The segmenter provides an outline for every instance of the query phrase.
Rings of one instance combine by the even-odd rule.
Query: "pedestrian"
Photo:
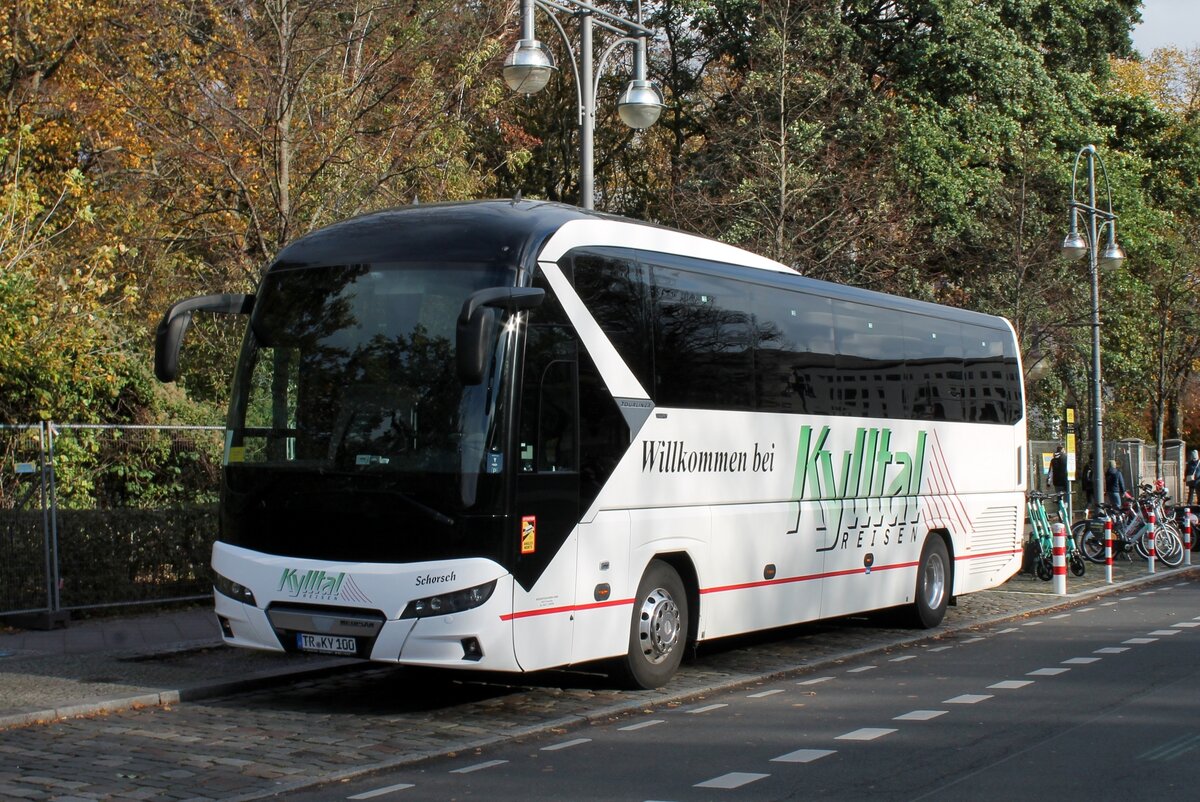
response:
[[[1187,461],[1184,473],[1184,480],[1188,490],[1186,505],[1191,506],[1193,502],[1193,497],[1200,501],[1200,451],[1192,450]]]
[[[1094,472],[1092,463],[1088,462],[1083,469],[1082,478],[1083,488],[1088,509],[1091,509],[1095,501]]]
[[[1121,507],[1121,503],[1126,490],[1124,479],[1116,460],[1111,460],[1105,472],[1104,479],[1106,502],[1118,512]]]
[[[1056,493],[1066,496],[1068,488],[1068,471],[1067,456],[1062,446],[1058,445],[1051,460],[1047,476]]]

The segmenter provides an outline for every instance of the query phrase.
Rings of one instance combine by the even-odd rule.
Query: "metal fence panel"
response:
[[[45,430],[41,424],[25,426],[0,425],[0,613],[31,613],[49,611],[56,603],[52,576],[53,554],[47,481],[48,467],[45,458]]]
[[[147,603],[198,597],[211,592],[210,551],[217,529],[217,501],[223,441],[220,427],[178,427],[57,425],[51,433],[55,485],[54,504],[60,559],[61,608],[65,610]]]

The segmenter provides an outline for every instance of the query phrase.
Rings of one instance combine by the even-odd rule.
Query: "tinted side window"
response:
[[[745,285],[734,280],[702,275],[670,267],[654,265],[652,301],[655,312],[655,334],[656,402],[663,405],[713,409],[754,409],[753,356],[750,333],[753,317],[749,308]]]
[[[835,395],[836,378],[834,325],[832,305],[829,299],[758,285],[749,285],[750,301],[755,312],[753,334],[757,408],[764,411],[787,412],[821,415],[836,414],[837,406]]]
[[[645,268],[631,259],[619,255],[583,252],[576,252],[570,255],[571,269],[567,274],[572,275],[576,292],[598,324],[643,387],[653,398],[654,391],[651,330],[646,321],[646,305],[648,292]]]
[[[1005,345],[1011,338],[1003,331],[964,324],[965,369],[967,390],[965,419],[974,422],[1013,423],[1020,417],[1020,396],[1019,381],[1014,388],[1012,380],[1015,372],[1015,363],[1011,369],[1006,359]]]
[[[906,314],[903,321],[910,417],[920,420],[964,421],[964,375],[962,326],[958,323],[917,314]]]
[[[903,330],[898,316],[876,307],[841,301],[833,301],[837,355],[837,397],[842,415],[903,419],[907,414],[904,383],[904,355],[902,341]]]

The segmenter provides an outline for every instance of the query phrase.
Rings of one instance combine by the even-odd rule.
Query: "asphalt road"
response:
[[[437,759],[377,775],[286,795],[289,800],[370,799],[399,801],[466,799],[513,800],[795,800],[799,799],[946,800],[1195,799],[1200,782],[1200,691],[1196,687],[1200,645],[1200,583],[1181,582],[1099,599],[1086,605],[919,643],[679,703],[646,706],[643,711]]]
[[[843,763],[858,746],[890,747],[904,730],[875,722],[856,725],[899,730],[868,742],[845,744],[837,732],[812,729],[827,722],[891,720],[898,712],[860,710],[857,705],[887,684],[825,680],[810,687],[795,683],[825,676],[857,680],[913,670],[913,677],[944,677],[947,688],[958,675],[931,673],[960,653],[985,667],[1003,665],[979,647],[1023,631],[1029,616],[1054,618],[1125,597],[1155,599],[1164,588],[1182,598],[1196,578],[1195,568],[1148,577],[1143,566],[1129,564],[1115,586],[1106,586],[1101,574],[1072,580],[1073,596],[1055,597],[1049,584],[1021,574],[1000,588],[963,597],[936,631],[904,630],[884,616],[839,619],[707,644],[664,689],[636,692],[617,689],[602,675],[577,670],[525,675],[438,674],[364,663],[276,676],[264,685],[257,653],[221,648],[133,657],[103,648],[69,658],[17,652],[0,662],[0,710],[9,703],[10,690],[24,688],[53,714],[0,727],[0,799],[91,800],[215,800],[245,802],[293,792],[300,798],[331,799],[377,792],[395,772],[425,771],[446,755],[471,762],[454,766],[484,783],[482,793],[465,786],[427,790],[405,778],[389,784],[411,784],[409,798],[452,798],[469,792],[493,798],[716,798],[768,792],[786,780],[779,797],[809,789],[805,779],[796,787],[793,762],[771,759],[811,747],[836,753],[798,766],[827,772],[838,765],[850,766],[847,777],[830,776],[831,788],[860,789],[858,775],[905,777],[900,769],[881,775],[871,760]],[[550,750],[523,748],[544,757],[590,756],[585,765],[598,761],[602,776],[569,769],[584,780],[579,787],[542,789],[545,772],[514,790],[485,768],[493,748],[548,733]],[[620,732],[624,739],[646,738],[632,756],[595,751],[603,741],[589,733],[618,718],[639,728]],[[126,698],[122,704],[61,705],[94,688],[109,688]],[[766,728],[764,715],[786,698],[790,712],[825,711],[819,717],[787,719]],[[776,727],[802,741],[836,745],[774,747],[761,739]],[[1084,768],[1058,767],[1066,773],[1109,765],[1125,756],[1091,755]],[[665,776],[659,764],[690,773],[672,776],[670,794],[646,781]],[[819,707],[839,688],[854,691],[834,713]],[[692,734],[712,717],[723,741]],[[948,712],[927,723],[945,725],[966,707],[948,706]],[[728,694],[737,704],[705,710],[713,697]],[[930,709],[939,699],[914,701],[912,709]],[[1096,699],[1084,699],[1078,710],[1097,711]],[[131,622],[104,625],[124,635]],[[709,781],[739,788],[692,787]],[[741,754],[745,744],[760,744],[759,751]],[[208,684],[188,685],[203,671]],[[642,715],[663,723],[642,724]]]

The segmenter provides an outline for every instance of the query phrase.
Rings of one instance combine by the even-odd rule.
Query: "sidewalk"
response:
[[[47,631],[17,630],[0,626],[0,728],[142,706],[163,705],[223,695],[361,663],[347,658],[278,654],[225,647],[209,604],[165,612],[71,622],[66,628]]]
[[[0,628],[0,729],[142,706],[168,705],[238,692],[327,673],[376,665],[346,658],[278,654],[225,647],[210,608],[206,605],[160,613],[72,622],[67,628],[43,632]],[[1156,575],[1148,575],[1146,563],[1121,561],[1114,568],[1114,585],[1105,584],[1104,567],[1088,564],[1085,578],[1068,577],[1068,597],[1055,596],[1052,584],[1021,573],[999,588],[963,597],[958,606],[950,608],[944,626],[927,634],[931,636],[1071,603],[1150,582],[1195,579],[1197,568],[1160,569]]]

